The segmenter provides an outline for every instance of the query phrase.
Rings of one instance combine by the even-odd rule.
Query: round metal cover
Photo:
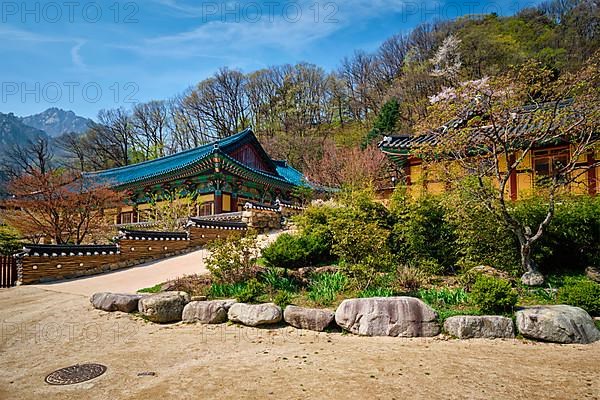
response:
[[[106,366],[99,364],[78,364],[76,365],[60,369],[49,374],[45,379],[46,383],[53,385],[70,385],[84,382],[98,377],[105,373],[107,369]]]

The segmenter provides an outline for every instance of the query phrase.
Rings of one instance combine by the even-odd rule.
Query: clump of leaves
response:
[[[376,287],[372,288],[371,288],[363,290],[358,293],[358,297],[361,298],[384,297],[391,297],[395,295],[394,290],[390,288]]]
[[[260,274],[260,280],[265,286],[268,292],[274,292],[280,290],[291,292],[295,292],[297,289],[296,283],[288,276],[283,275],[279,269],[273,268],[268,268]]]
[[[431,276],[424,271],[417,268],[405,266],[400,266],[396,272],[396,284],[398,287],[400,289],[407,292],[414,292],[416,291],[429,282],[430,277]]]
[[[288,291],[283,290],[278,292],[273,299],[273,303],[274,303],[283,309],[288,305],[292,303],[294,296],[294,294]]]
[[[429,289],[422,289],[418,291],[418,296],[424,301],[430,305],[436,307],[445,307],[458,305],[467,303],[468,299],[468,293],[462,288],[453,289],[447,288],[431,288]]]
[[[308,298],[319,305],[329,305],[335,300],[338,294],[345,290],[348,284],[348,278],[343,274],[339,272],[334,273],[327,273],[317,274],[312,277],[309,285]]]

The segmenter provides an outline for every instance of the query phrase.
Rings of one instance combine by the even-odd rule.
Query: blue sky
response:
[[[130,107],[133,102],[170,98],[209,76],[220,67],[225,66],[246,72],[272,65],[304,61],[317,64],[328,70],[336,68],[344,56],[348,56],[358,49],[373,51],[388,37],[399,32],[407,33],[421,22],[449,18],[471,13],[492,12],[508,15],[523,7],[538,4],[542,0],[509,0],[505,1],[471,0],[454,1],[366,0],[331,1],[327,0],[211,1],[174,0],[40,1],[4,1],[0,2],[0,43],[2,56],[0,64],[0,112],[13,112],[18,115],[33,114],[54,106],[72,110],[81,115],[94,118],[101,108]]]

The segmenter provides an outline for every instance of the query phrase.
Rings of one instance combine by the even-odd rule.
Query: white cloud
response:
[[[74,65],[82,69],[86,69],[87,67],[82,58],[80,52],[81,48],[86,44],[86,41],[80,40],[78,40],[76,44],[71,48],[71,58]]]

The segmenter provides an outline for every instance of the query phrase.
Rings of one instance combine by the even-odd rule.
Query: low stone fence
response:
[[[260,232],[262,232],[274,229],[282,229],[286,227],[291,217],[302,212],[303,208],[301,207],[279,201],[276,201],[274,205],[268,205],[249,202],[245,204],[241,217],[242,217],[242,222],[248,225],[248,227]]]
[[[275,206],[252,203],[248,203],[243,212],[203,218],[190,218],[186,226],[186,232],[160,232],[122,229],[112,245],[75,246],[71,245],[27,245],[17,256],[17,284],[29,284],[81,277],[138,265],[146,262],[182,254],[199,248],[214,240],[228,237],[234,234],[243,234],[251,228],[261,232],[273,229],[281,229],[285,224],[285,220],[294,214],[300,212],[301,208],[277,202]]]
[[[443,332],[452,337],[463,339],[514,339],[517,332],[529,339],[566,344],[586,344],[600,340],[600,334],[589,314],[581,308],[564,305],[526,307],[516,312],[516,328],[512,318],[504,316],[456,316],[446,319],[442,327],[437,312],[418,298],[402,297],[345,299],[335,310],[306,308],[289,305],[284,309],[272,303],[262,304],[251,304],[239,303],[236,299],[220,300],[193,299],[185,292],[169,291],[151,295],[99,293],[93,295],[90,300],[94,307],[106,311],[139,312],[146,320],[157,323],[169,323],[181,321],[188,323],[219,324],[230,322],[254,327],[286,323],[296,328],[317,331],[323,331],[329,328],[340,328],[349,333],[364,336],[419,337],[434,337]]]
[[[123,230],[115,240],[115,244],[105,246],[101,245],[85,246],[65,245],[26,245],[22,252],[16,255],[17,261],[17,284],[33,284],[80,277],[130,267],[151,261],[186,253],[198,249],[210,241],[222,237],[226,237],[233,232],[246,231],[234,223],[223,223],[204,225],[199,222],[191,226],[188,232],[168,232],[134,231]]]

